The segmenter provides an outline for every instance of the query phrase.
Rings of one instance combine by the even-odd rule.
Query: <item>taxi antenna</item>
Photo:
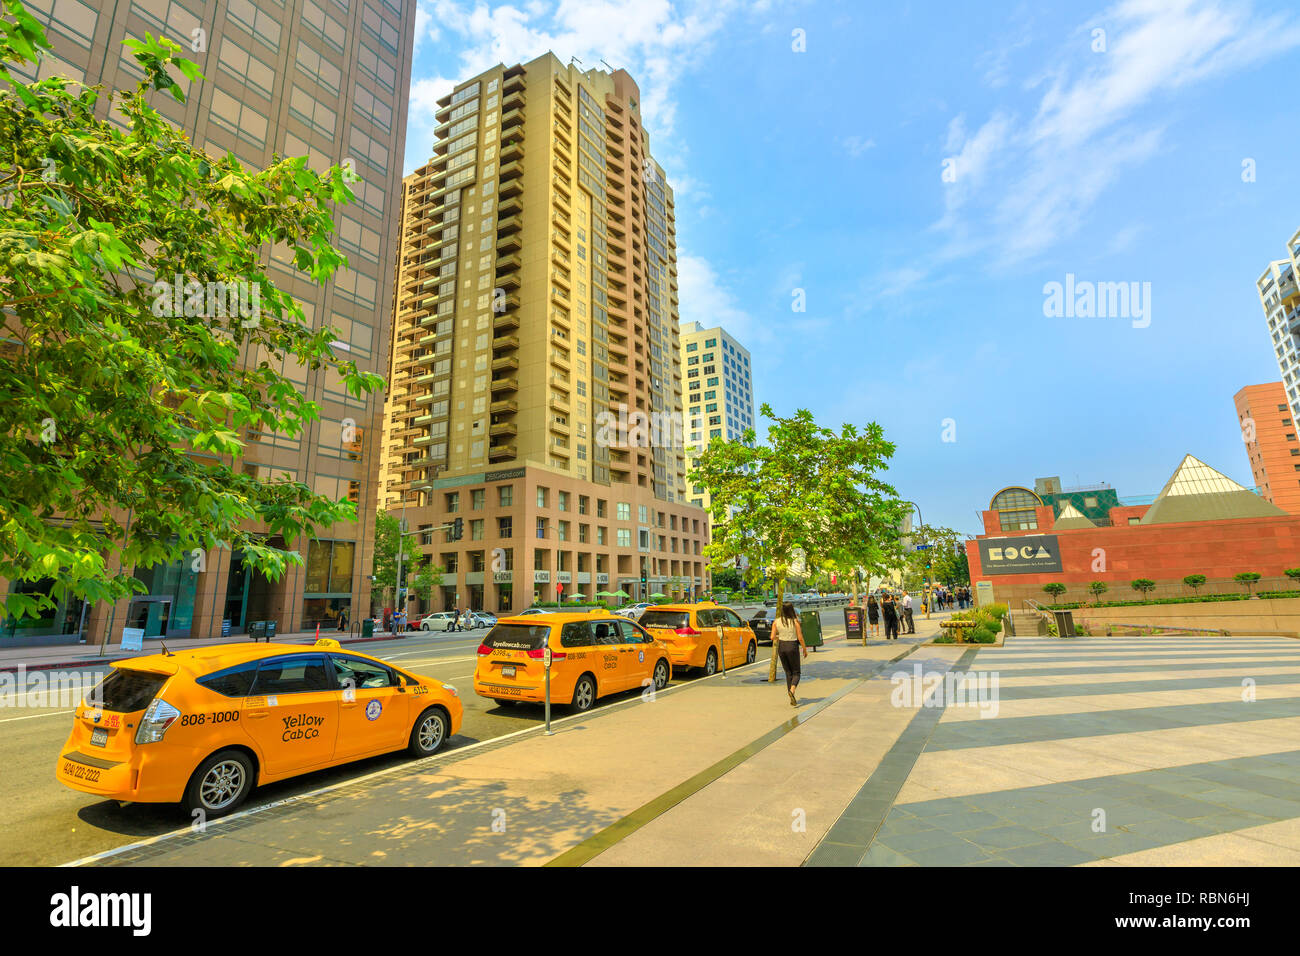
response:
[[[163,656],[173,656],[166,646],[165,641],[160,642],[162,648]]]

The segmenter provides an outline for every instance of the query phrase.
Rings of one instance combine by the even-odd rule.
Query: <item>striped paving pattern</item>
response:
[[[898,755],[911,769],[875,833],[850,840],[854,848],[823,846],[809,862],[830,861],[830,850],[842,851],[836,861],[875,865],[1300,865],[1300,642],[1280,637],[1130,636],[1063,639],[1048,637],[1013,638],[1006,648],[983,650],[967,666],[972,675],[997,675],[997,715],[960,703],[918,712],[912,753]],[[878,799],[870,780],[854,802]],[[856,807],[851,803],[844,815],[851,824]]]

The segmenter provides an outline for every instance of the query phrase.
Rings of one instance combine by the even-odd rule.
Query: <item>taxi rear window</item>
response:
[[[258,669],[258,662],[252,661],[218,671],[198,679],[197,683],[227,697],[243,697],[248,696]]]
[[[674,629],[687,627],[689,623],[689,612],[681,611],[647,610],[639,619],[638,623],[643,627],[661,627]]]
[[[146,709],[170,675],[119,668],[114,668],[92,692],[88,702],[107,711],[122,713],[131,713]]]
[[[531,625],[506,623],[495,625],[483,640],[483,645],[491,649],[514,650],[536,650],[544,647],[551,628],[546,624]]]

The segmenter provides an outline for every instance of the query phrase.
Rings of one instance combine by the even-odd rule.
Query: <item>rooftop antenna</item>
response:
[[[616,71],[612,66],[602,59],[600,61],[606,68],[612,72]]]
[[[583,62],[580,59],[575,56],[571,56],[570,61],[571,65],[575,61],[580,64]]]

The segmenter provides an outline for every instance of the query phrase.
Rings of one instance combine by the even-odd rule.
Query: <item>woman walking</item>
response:
[[[772,623],[772,639],[777,648],[786,679],[788,697],[792,706],[798,706],[795,691],[799,683],[801,670],[801,654],[806,659],[807,651],[800,623],[792,603],[787,602],[782,605],[781,613]]]
[[[886,595],[882,607],[882,614],[884,618],[886,640],[897,640],[899,633],[899,619],[896,607],[892,595]]]
[[[869,595],[867,603],[867,615],[872,639],[879,639],[879,632],[880,610],[875,595]]]

